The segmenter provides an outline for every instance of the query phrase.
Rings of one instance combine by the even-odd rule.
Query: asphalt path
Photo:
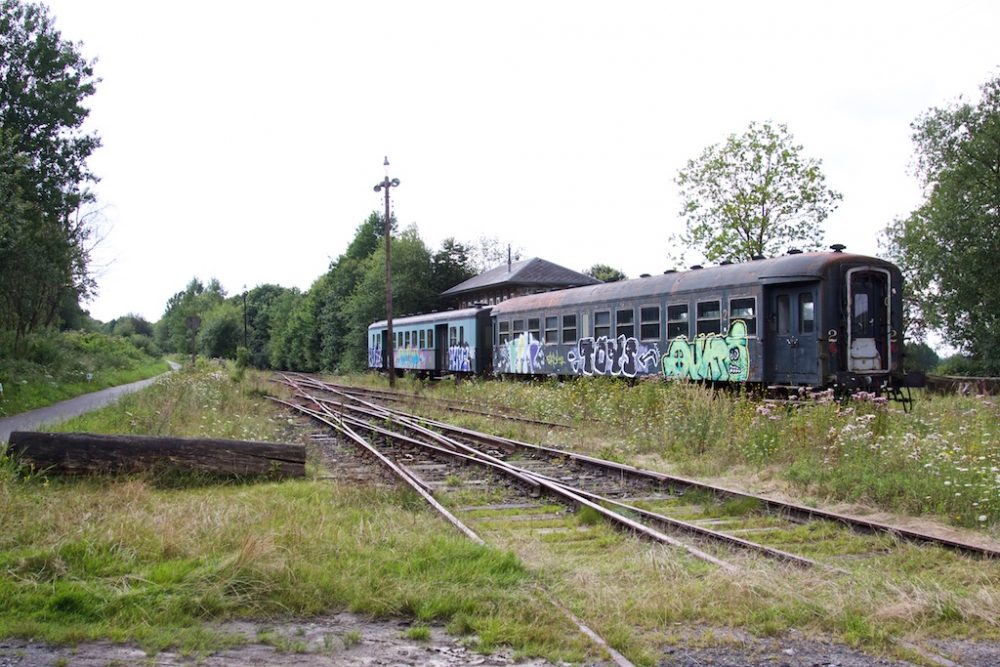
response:
[[[61,422],[116,402],[122,397],[151,385],[162,375],[127,384],[113,387],[86,394],[41,408],[21,413],[5,418],[0,418],[0,442],[7,442],[12,431],[34,431],[45,425]],[[168,361],[173,371],[181,367],[174,362]]]

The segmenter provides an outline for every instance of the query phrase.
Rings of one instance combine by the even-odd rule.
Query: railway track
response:
[[[727,569],[736,568],[730,560],[735,549],[801,566],[839,569],[839,562],[884,553],[898,540],[929,543],[983,557],[1000,558],[1000,551],[886,524],[750,494],[596,458],[482,433],[383,406],[337,386],[305,376],[285,375],[281,381],[293,388],[296,399],[285,404],[313,419],[322,422],[357,444],[360,438],[399,466],[399,474],[429,494],[446,495],[451,486],[462,487],[472,479],[477,485],[500,485],[496,501],[489,506],[557,515],[584,507],[623,529],[683,550],[695,557]],[[845,540],[847,553],[830,558],[821,545],[844,528],[869,535],[865,539]],[[542,498],[551,498],[563,511],[545,513]],[[827,555],[823,563],[813,558],[813,554]]]
[[[492,411],[474,408],[469,402],[459,400],[425,396],[417,394],[324,382],[325,386],[342,392],[352,396],[384,401],[409,404],[418,403],[429,403],[448,409],[449,411],[493,417],[501,414],[504,419],[558,429],[572,429],[569,423],[537,419],[520,415],[506,408],[491,406]]]

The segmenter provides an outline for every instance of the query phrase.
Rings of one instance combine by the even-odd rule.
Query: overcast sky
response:
[[[89,127],[100,132],[104,145],[92,158],[106,237],[95,253],[100,295],[86,307],[101,321],[134,311],[155,322],[168,299],[193,277],[218,278],[231,294],[267,282],[306,289],[345,248],[358,224],[383,204],[372,186],[382,178],[385,154],[402,186],[393,191],[393,208],[402,224],[414,223],[432,250],[447,236],[470,242],[486,234],[578,271],[602,261],[635,276],[668,269],[668,237],[682,228],[674,176],[687,160],[756,120],[786,123],[807,156],[822,160],[828,184],[845,197],[825,226],[827,242],[844,242],[852,252],[877,253],[880,229],[917,206],[922,192],[909,169],[912,159],[911,122],[926,109],[977,95],[978,85],[1000,72],[1000,3],[981,0],[962,2],[518,2],[161,2],[54,0],[48,3],[65,38],[81,42],[102,80],[92,99]]]

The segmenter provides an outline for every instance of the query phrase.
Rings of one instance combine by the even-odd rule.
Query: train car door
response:
[[[765,377],[768,382],[784,385],[816,385],[821,382],[818,349],[818,324],[816,316],[816,303],[819,283],[803,283],[792,285],[784,285],[771,288],[767,297],[768,312],[767,357]]]
[[[888,271],[863,267],[848,271],[847,278],[849,293],[848,364],[848,370],[860,373],[882,372],[888,369],[890,346],[890,312],[889,286],[890,279]]]
[[[447,372],[449,368],[448,331],[448,324],[437,324],[434,329],[435,345],[435,370],[442,373]]]

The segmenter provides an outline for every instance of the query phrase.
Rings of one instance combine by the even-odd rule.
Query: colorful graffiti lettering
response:
[[[662,371],[664,376],[670,378],[715,381],[747,381],[750,371],[750,359],[746,324],[741,320],[735,320],[731,324],[727,335],[715,334],[700,336],[690,342],[683,336],[671,340],[662,360]]]
[[[474,369],[475,355],[475,349],[470,347],[467,342],[463,344],[449,347],[448,352],[448,371],[470,372]]]
[[[402,347],[395,350],[396,366],[400,368],[425,369],[432,369],[432,351],[424,350],[414,347]]]
[[[523,333],[500,346],[500,352],[498,362],[498,371],[514,373],[536,373],[543,372],[545,367],[545,359],[544,344],[529,333]]]
[[[566,358],[574,373],[585,375],[605,375],[634,377],[641,371],[646,372],[655,365],[660,356],[657,346],[642,346],[635,338],[622,335],[615,339],[602,336],[596,339],[589,337],[579,339],[575,347],[567,353]]]
[[[381,346],[378,345],[369,347],[368,352],[368,367],[373,368],[378,368],[382,366],[382,351]]]
[[[565,360],[562,355],[554,352],[546,353],[545,358],[545,363],[547,368],[557,369],[565,363]]]

